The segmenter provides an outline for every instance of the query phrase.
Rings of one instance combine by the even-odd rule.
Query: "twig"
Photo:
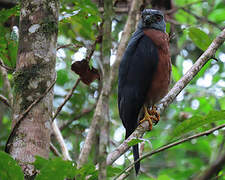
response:
[[[52,119],[52,123],[54,120],[62,109],[63,107],[66,103],[72,96],[73,92],[76,88],[80,82],[81,80],[82,79],[78,78],[75,84],[72,89],[71,91],[70,89],[70,91],[65,98],[63,103],[58,107]],[[98,36],[95,41],[91,47],[91,48],[90,52],[87,53],[86,60],[89,61],[90,61],[91,58],[95,50],[97,42],[99,41],[99,36]],[[67,44],[69,45],[63,45],[65,46],[69,46],[72,44]]]
[[[57,52],[59,49],[71,47],[72,46],[74,48],[81,48],[83,46],[79,45],[71,44],[65,44],[67,45],[58,46],[57,48]]]
[[[73,119],[66,122],[62,124],[59,128],[61,131],[65,129],[67,127],[72,123],[77,120],[93,111],[96,106],[96,104],[94,105],[90,108],[86,110],[84,110],[79,114],[73,118]]]
[[[208,19],[204,17],[201,17],[197,15],[188,9],[187,9],[183,7],[181,9],[186,12],[193,16],[197,19],[201,21],[205,22],[212,25],[217,28],[221,30],[223,30],[224,27],[222,27],[218,26],[218,24],[212,21],[211,21]]]
[[[11,109],[12,108],[10,104],[9,103],[8,99],[4,96],[0,94],[0,101],[2,102]]]
[[[125,172],[126,172],[127,169],[131,167],[136,163],[144,159],[144,158],[152,156],[154,154],[161,152],[165,150],[173,147],[183,143],[191,140],[194,139],[204,136],[208,136],[209,135],[215,131],[225,127],[225,124],[223,124],[221,125],[216,127],[209,130],[205,131],[201,133],[196,134],[183,139],[177,141],[169,144],[167,145],[162,146],[162,147],[155,150],[149,153],[147,153],[137,160],[131,164],[126,168],[119,174],[113,179],[116,179],[122,174]]]
[[[14,127],[13,128],[13,129],[10,134],[5,147],[5,152],[7,152],[8,154],[11,145],[10,142],[15,135],[16,132],[19,126],[23,119],[32,108],[45,97],[45,96],[53,87],[56,82],[56,78],[54,81],[46,90],[41,96],[32,103],[29,106],[19,117],[16,121],[16,123]]]
[[[5,85],[4,89],[5,87],[8,97],[8,102],[11,107],[13,106],[13,96],[11,90],[11,86],[9,81],[7,72],[5,67],[6,67],[3,62],[1,58],[0,57],[0,62],[1,66],[0,67],[0,71],[1,71],[4,82],[4,87]]]
[[[165,15],[166,14],[171,14],[177,11],[182,8],[186,8],[191,6],[195,4],[197,4],[203,2],[204,2],[204,0],[200,0],[198,1],[192,2],[185,5],[186,6],[175,7],[171,9],[163,11]]]
[[[9,67],[5,65],[4,65],[3,61],[0,57],[0,66],[6,70],[12,72],[14,72],[14,69]]]
[[[61,157],[61,155],[55,146],[51,143],[50,144],[50,149],[53,153],[54,154],[59,157]]]
[[[55,120],[52,124],[53,130],[53,132],[57,140],[58,141],[61,148],[62,154],[64,160],[70,160],[70,161],[72,160],[70,156],[64,140],[62,135],[59,129],[56,121]]]
[[[78,78],[75,84],[71,90],[70,91],[65,98],[63,102],[57,109],[52,119],[52,123],[54,120],[62,109],[63,107],[66,103],[72,96],[74,91],[78,85],[80,81],[80,78]]]
[[[215,53],[218,48],[222,45],[225,40],[225,28],[215,39],[210,45],[206,51],[201,55],[189,71],[179,80],[169,92],[161,101],[158,107],[159,112],[162,112],[176,97],[184,88],[194,77],[201,69],[210,59]],[[130,137],[126,140],[116,149],[108,155],[107,160],[107,164],[109,165],[111,164],[129,149],[129,146],[126,144],[132,139],[141,137],[148,128],[149,125],[148,122],[144,122],[132,133]]]

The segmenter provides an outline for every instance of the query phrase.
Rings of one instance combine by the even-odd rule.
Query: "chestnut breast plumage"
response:
[[[144,29],[145,36],[146,35],[152,40],[156,47],[158,52],[158,62],[157,69],[154,74],[152,80],[151,84],[149,88],[147,97],[146,98],[146,103],[152,105],[156,103],[167,94],[169,88],[171,73],[171,59],[169,49],[169,39],[168,34],[165,33],[157,30],[151,29],[146,29],[145,31]]]

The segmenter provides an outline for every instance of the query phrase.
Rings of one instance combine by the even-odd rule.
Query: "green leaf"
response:
[[[181,75],[180,75],[178,70],[176,66],[172,65],[172,76],[175,82],[177,82],[181,77]]]
[[[165,175],[161,175],[156,179],[159,180],[171,180],[171,178],[169,176]]]
[[[57,84],[58,84],[62,86],[67,82],[69,81],[68,72],[68,70],[66,69],[60,69],[62,70],[58,70],[57,73],[57,82],[56,80]]]
[[[210,111],[206,116],[196,115],[188,119],[177,125],[177,127],[170,133],[169,137],[169,141],[174,139],[178,139],[179,137],[183,136],[188,133],[192,131],[197,129],[198,128],[210,123],[218,121],[225,120],[225,111]]]
[[[224,21],[225,13],[225,8],[220,8],[222,9],[217,9],[211,12],[208,17],[210,20],[217,22],[217,23],[222,22]]]
[[[115,176],[123,170],[121,169],[116,167],[108,166],[107,167],[107,177],[114,177]]]
[[[0,23],[3,23],[8,20],[9,17],[13,15],[15,16],[19,16],[20,10],[20,9],[19,5],[15,6],[13,8],[7,9],[1,9],[0,14]]]
[[[223,110],[225,110],[225,97],[221,97],[219,100],[220,108]]]
[[[88,176],[90,175],[92,176],[87,179],[94,179],[92,180],[98,179],[98,171],[96,169],[94,164],[86,164],[83,166],[79,169],[78,169],[77,173],[80,178],[80,179],[84,179]]]
[[[190,38],[197,47],[204,51],[206,50],[212,41],[207,34],[203,31],[197,28],[193,27],[192,27],[188,29],[188,34]]]
[[[166,32],[169,34],[171,30],[171,24],[170,23],[166,23]]]
[[[37,175],[36,180],[48,180],[52,179],[57,180],[63,180],[66,178],[74,178],[77,172],[77,170],[74,162],[70,161],[65,161],[58,157],[51,160],[47,160],[43,158],[39,157],[36,157],[36,161],[34,163],[35,167],[40,170],[40,173]]]
[[[3,180],[23,180],[24,178],[24,176],[21,168],[13,158],[8,154],[4,152],[0,151],[0,179]]]
[[[130,146],[133,146],[143,141],[144,140],[136,139],[132,139],[131,141],[127,143],[129,147]]]
[[[36,156],[36,159],[34,163],[33,163],[36,169],[40,170],[50,161],[46,159],[39,156]]]

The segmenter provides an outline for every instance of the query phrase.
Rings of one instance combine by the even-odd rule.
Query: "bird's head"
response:
[[[141,20],[139,24],[139,28],[144,29],[154,29],[159,30],[163,32],[166,32],[166,25],[164,20],[164,16],[162,12],[160,10],[148,9],[144,9],[141,14]]]

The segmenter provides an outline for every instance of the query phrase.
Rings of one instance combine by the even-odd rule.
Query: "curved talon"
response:
[[[155,117],[154,120],[154,125],[155,125],[159,122],[160,118],[160,115],[157,111],[157,107],[153,105],[151,110],[148,110],[148,114]]]
[[[157,118],[154,116],[150,115],[148,111],[146,106],[144,106],[144,115],[143,119],[139,121],[139,124],[143,123],[144,121],[148,121],[149,123],[149,130],[151,131],[152,130],[153,122],[153,121],[157,121]]]

